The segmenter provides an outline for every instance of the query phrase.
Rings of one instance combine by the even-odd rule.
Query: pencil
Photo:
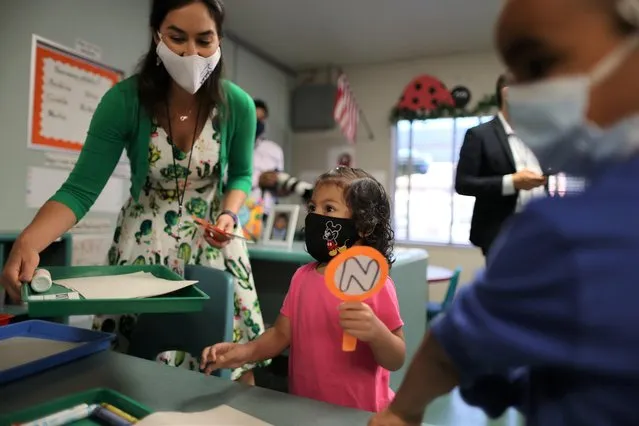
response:
[[[140,420],[136,418],[116,407],[110,404],[106,403],[102,403],[101,406],[105,408],[107,410],[115,414],[131,423],[135,423],[139,421]]]

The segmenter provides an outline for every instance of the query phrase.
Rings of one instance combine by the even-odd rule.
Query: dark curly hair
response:
[[[388,195],[382,184],[371,175],[362,169],[340,166],[321,175],[315,182],[315,189],[324,185],[336,185],[342,189],[346,203],[350,210],[357,229],[362,236],[361,243],[374,248],[384,255],[390,267],[394,261],[393,251],[394,243],[394,233],[391,223],[391,209]]]

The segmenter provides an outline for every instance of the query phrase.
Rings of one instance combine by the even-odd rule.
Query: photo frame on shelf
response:
[[[280,246],[291,248],[293,243],[298,221],[300,206],[291,204],[279,204],[272,207],[268,215],[266,225],[263,234],[263,242],[265,245]]]

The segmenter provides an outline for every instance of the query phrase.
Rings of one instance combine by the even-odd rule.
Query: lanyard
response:
[[[178,179],[176,155],[175,150],[179,149],[174,143],[172,134],[170,112],[168,102],[166,104],[166,110],[168,125],[168,135],[172,150],[172,156],[174,168],[174,174],[175,178],[178,207],[178,217],[182,216],[183,203],[187,186],[189,174],[190,174],[190,167],[195,144],[197,136],[197,132],[199,124],[199,118],[201,107],[201,102],[198,103],[198,107],[196,117],[193,136],[188,159],[187,168],[187,173],[185,177],[184,186],[180,195],[179,179]]]

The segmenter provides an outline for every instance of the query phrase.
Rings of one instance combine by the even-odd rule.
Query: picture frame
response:
[[[266,225],[263,234],[262,242],[266,245],[286,247],[290,249],[293,244],[299,216],[300,206],[291,204],[275,204],[268,214]]]

